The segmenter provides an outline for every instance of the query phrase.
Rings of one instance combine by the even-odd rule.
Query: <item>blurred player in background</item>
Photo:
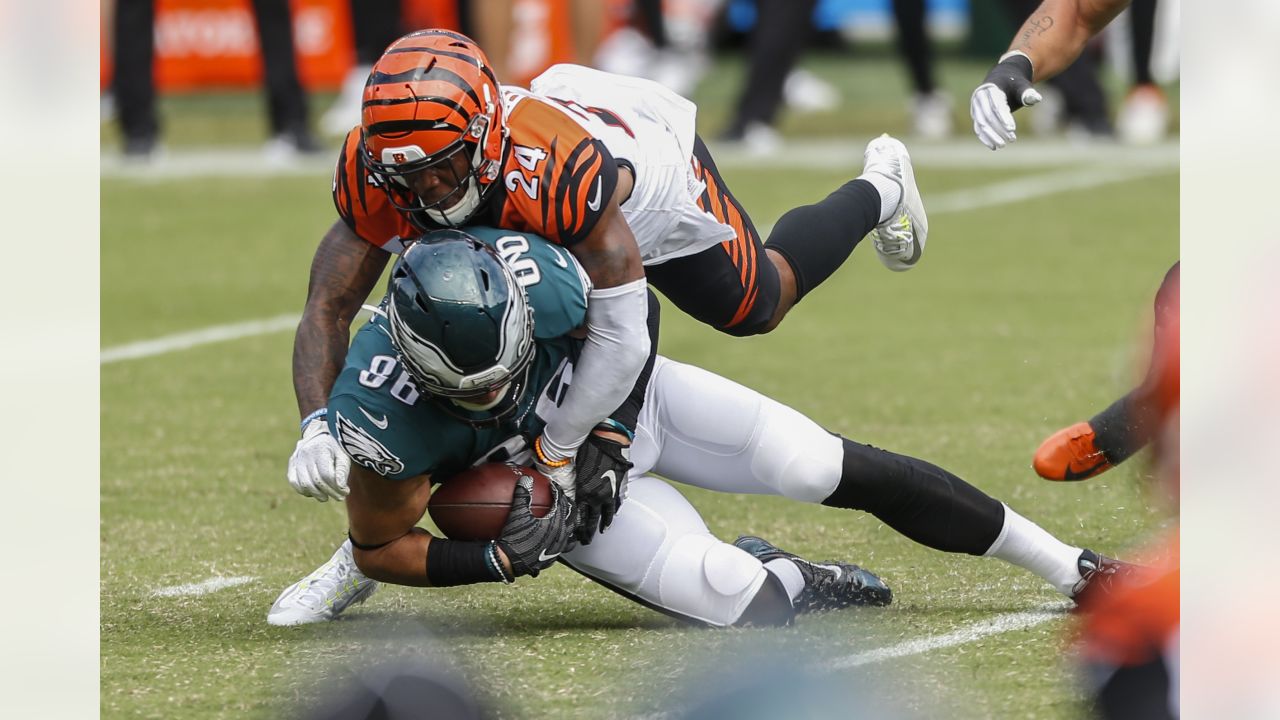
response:
[[[1129,5],[1130,0],[1044,0],[1022,25],[1009,48],[971,96],[970,113],[978,139],[994,151],[1017,139],[1012,111],[1041,102],[1042,96],[1032,85],[1034,81],[1043,81],[1058,75],[1078,58],[1088,41]]]
[[[349,70],[333,103],[320,118],[320,126],[323,132],[329,135],[343,135],[359,120],[363,89],[371,69],[386,47],[405,32],[400,0],[350,0],[350,8],[353,42],[355,53],[355,65]],[[441,18],[434,25],[449,28],[449,23]]]
[[[155,51],[155,0],[115,0],[112,37],[113,71],[112,90],[123,137],[125,157],[143,160],[152,156],[158,145],[161,129],[156,104],[153,66]],[[252,0],[253,17],[261,52],[270,138],[263,150],[268,159],[283,160],[296,154],[317,152],[319,148],[310,130],[307,97],[299,79],[294,47],[291,9],[285,0]]]
[[[1169,119],[1168,104],[1164,93],[1156,82],[1152,70],[1152,61],[1158,0],[1133,0],[1128,20],[1130,47],[1133,70],[1133,81],[1119,112],[1116,123],[1117,132],[1121,139],[1131,144],[1149,144],[1162,140],[1168,129]]]
[[[1146,571],[1113,578],[1108,594],[1083,597],[1080,651],[1086,682],[1092,692],[1096,711],[1104,718],[1175,718],[1179,716],[1180,662],[1180,554],[1179,525],[1173,524],[1143,553],[1151,558]],[[1154,347],[1151,367],[1141,386],[1132,393],[1142,424],[1151,428],[1156,501],[1177,517],[1180,503],[1180,310],[1175,268],[1172,282],[1161,289],[1165,301],[1157,306],[1157,328],[1163,328],[1164,339]]]
[[[834,109],[839,103],[838,91],[824,81],[795,66],[814,33],[813,17],[818,0],[757,0],[756,17],[750,35],[747,72],[736,102],[734,115],[720,140],[739,144],[749,151],[767,155],[781,148],[781,138],[775,129],[779,112],[784,104],[801,109]],[[938,140],[949,135],[952,127],[951,100],[938,90],[934,78],[932,45],[926,31],[925,0],[894,0],[892,10],[897,29],[897,49],[907,68],[912,88],[912,124],[914,133],[923,139]]]
[[[1152,409],[1153,395],[1146,388],[1158,380],[1163,359],[1169,352],[1177,353],[1179,305],[1179,264],[1175,263],[1166,275],[1156,295],[1151,363],[1144,383],[1116,401],[1088,421],[1079,422],[1058,431],[1045,440],[1035,453],[1033,467],[1040,476],[1049,480],[1067,481],[1082,480],[1098,475],[1123,462],[1146,446],[1161,430],[1154,420],[1160,416]]]
[[[398,39],[375,65],[365,90],[363,123],[347,133],[336,170],[332,194],[340,217],[322,240],[313,261],[307,301],[295,340],[293,375],[304,434],[289,464],[288,477],[296,491],[320,499],[345,496],[346,458],[330,435],[324,406],[346,355],[349,324],[393,253],[423,230],[477,223],[538,234],[565,248],[578,259],[592,280],[586,342],[563,408],[534,441],[537,467],[567,491],[592,482],[574,462],[593,428],[621,403],[643,369],[648,350],[646,284],[651,283],[687,314],[737,337],[771,331],[803,296],[831,275],[869,232],[881,263],[898,272],[914,267],[924,249],[928,224],[905,146],[885,135],[867,145],[865,171],[818,203],[793,209],[779,219],[766,244],[728,189],[694,129],[696,106],[656,83],[558,64],[532,82],[531,91],[499,85],[480,48],[465,36],[442,30],[423,30]],[[577,503],[600,506],[614,500],[579,491]]]
[[[673,615],[716,626],[789,622],[795,611],[889,603],[889,589],[873,575],[850,564],[808,562],[755,537],[743,536],[732,545],[716,540],[689,501],[657,476],[719,492],[762,494],[868,512],[916,543],[942,551],[998,558],[1038,574],[1065,597],[1082,597],[1128,571],[1125,565],[1060,541],[1004,504],[934,464],[842,438],[781,403],[706,371],[656,356],[657,304],[652,302],[650,354],[645,370],[621,407],[592,430],[593,442],[619,461],[624,473],[597,481],[614,485],[614,502],[595,515],[575,510],[566,493],[553,486],[554,507],[541,520],[530,513],[528,478],[523,479],[502,536],[490,543],[434,538],[416,526],[427,508],[431,484],[485,461],[531,462],[542,425],[553,421],[576,381],[582,343],[577,329],[589,314],[590,282],[572,255],[532,234],[475,228],[466,231],[437,231],[410,245],[393,269],[388,294],[369,323],[357,335],[328,403],[328,427],[341,451],[354,461],[346,505],[351,535],[329,562],[283,592],[267,615],[271,624],[290,625],[329,620],[374,591],[377,580],[424,587],[512,581],[519,575],[536,575],[557,560],[624,595]]]

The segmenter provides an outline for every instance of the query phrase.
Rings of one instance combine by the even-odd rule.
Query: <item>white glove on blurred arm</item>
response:
[[[1029,57],[1020,51],[1014,51],[1005,54],[971,95],[970,111],[975,133],[980,141],[992,150],[996,150],[1017,139],[1016,126],[1012,112],[1022,107],[1034,105],[1041,101],[1042,97],[1032,86],[1032,66]]]
[[[316,411],[305,421],[302,437],[298,442],[288,464],[287,477],[290,484],[296,492],[326,503],[330,498],[341,501],[348,493],[348,477],[350,470],[350,458],[330,433],[324,412]]]

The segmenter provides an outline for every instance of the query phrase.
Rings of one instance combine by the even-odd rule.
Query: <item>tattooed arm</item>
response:
[[[306,305],[296,332],[292,364],[294,386],[300,416],[304,417],[327,404],[329,393],[343,366],[350,340],[349,326],[386,266],[390,253],[360,238],[341,220],[337,220],[321,241],[312,262]]]
[[[1038,82],[1056,76],[1078,58],[1087,42],[1129,5],[1131,0],[1044,0],[1020,28],[1008,50],[1025,53],[1031,61],[1034,72],[1033,80]]]

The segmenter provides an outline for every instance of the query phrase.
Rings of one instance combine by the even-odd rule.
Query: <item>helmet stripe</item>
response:
[[[483,104],[476,92],[461,76],[445,68],[440,67],[433,62],[425,73],[422,68],[414,68],[407,71],[396,73],[386,73],[376,70],[371,73],[367,85],[413,83],[437,81],[450,83],[466,93],[472,100],[478,108],[484,108]]]
[[[418,46],[414,47],[403,47],[389,48],[384,55],[389,55],[416,52],[421,52],[433,55],[457,59],[469,65],[477,67],[495,86],[499,85],[496,76],[488,65],[480,62],[480,58],[476,56],[458,52],[453,52],[429,47]],[[627,129],[629,135],[631,130]]]
[[[374,135],[394,135],[398,133],[408,133],[420,130],[434,131],[439,130],[447,130],[461,133],[465,128],[441,121],[421,120],[390,120],[372,124],[367,131]]]

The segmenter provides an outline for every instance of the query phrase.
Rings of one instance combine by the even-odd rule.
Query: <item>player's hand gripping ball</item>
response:
[[[499,539],[511,512],[515,486],[521,475],[529,475],[533,480],[531,514],[537,518],[545,517],[552,504],[550,481],[542,474],[533,469],[505,463],[485,463],[453,476],[433,491],[428,504],[429,515],[438,528],[450,539],[471,541]]]

